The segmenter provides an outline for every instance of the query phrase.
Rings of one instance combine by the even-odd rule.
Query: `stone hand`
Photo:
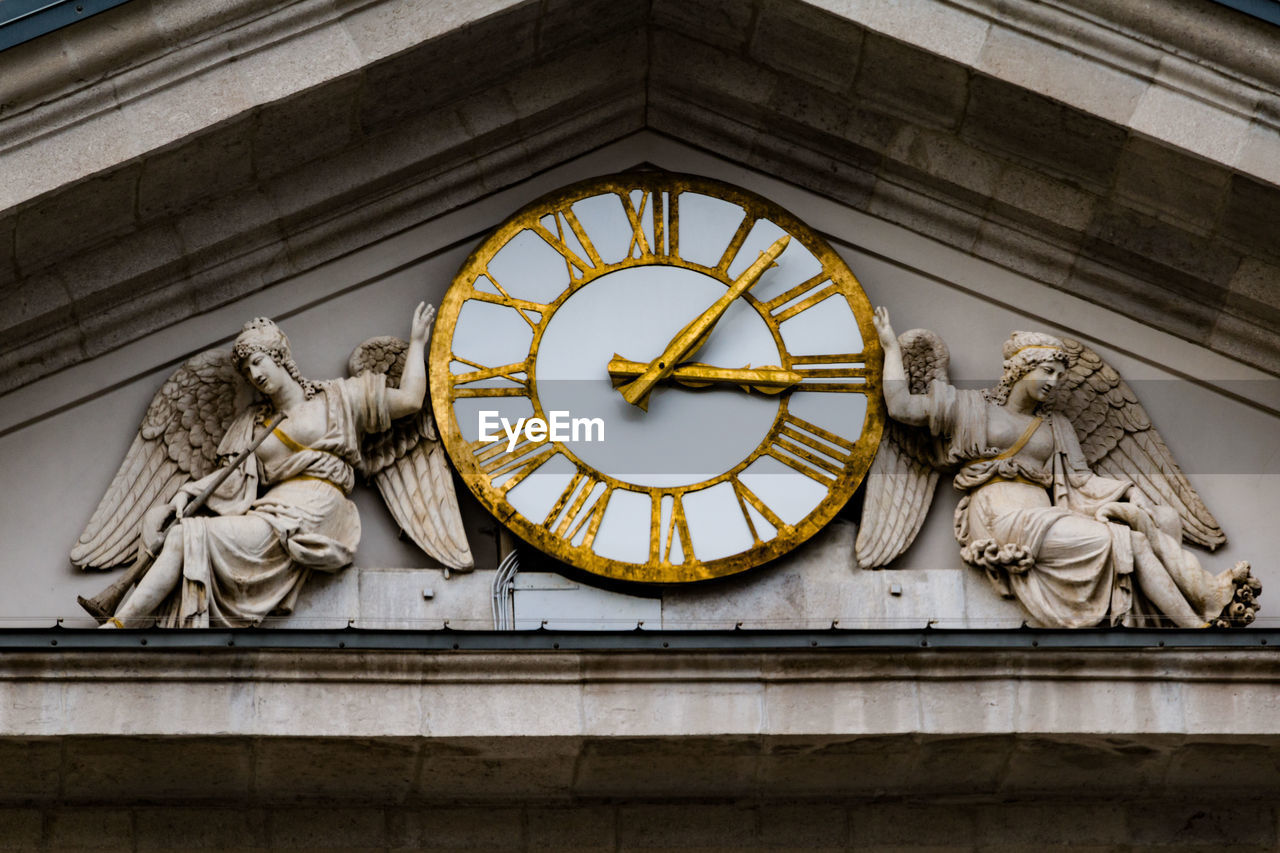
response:
[[[421,302],[416,306],[412,319],[410,341],[425,344],[436,312],[434,306]]]
[[[733,301],[757,282],[764,272],[775,265],[775,260],[784,251],[790,240],[790,236],[783,236],[759,256],[733,283],[725,293],[674,337],[660,355],[647,364],[645,371],[636,379],[620,388],[622,395],[628,402],[647,410],[648,396],[654,386],[672,372],[676,366],[698,350]]]

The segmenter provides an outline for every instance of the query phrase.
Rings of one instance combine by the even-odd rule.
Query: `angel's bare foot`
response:
[[[1251,565],[1246,561],[1241,561],[1219,575],[1219,579],[1229,584],[1232,590],[1232,596],[1216,619],[1210,620],[1213,627],[1243,627],[1253,622],[1260,607],[1256,599],[1261,593],[1261,583],[1251,575]]]

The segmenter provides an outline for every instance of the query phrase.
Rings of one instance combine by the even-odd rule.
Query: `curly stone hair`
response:
[[[281,366],[298,382],[307,399],[313,398],[319,389],[319,384],[302,376],[292,356],[288,339],[280,328],[270,318],[258,317],[246,322],[240,333],[234,341],[232,350],[235,367],[243,374],[246,360],[254,353],[264,353]]]
[[[1052,362],[1059,362],[1065,369],[1070,367],[1070,359],[1061,340],[1049,334],[1037,332],[1014,331],[1002,347],[1003,372],[998,386],[983,393],[992,402],[1003,406],[1014,386],[1020,379],[1037,366]]]

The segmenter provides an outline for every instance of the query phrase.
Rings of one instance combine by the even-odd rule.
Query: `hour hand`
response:
[[[684,385],[697,388],[717,385],[738,387],[748,392],[755,391],[771,395],[780,393],[800,383],[802,375],[794,371],[774,366],[731,368],[718,367],[700,363],[686,363],[673,368],[665,378]],[[627,360],[616,354],[608,365],[608,372],[615,388],[641,376],[648,367],[647,363]]]
[[[636,378],[619,389],[625,400],[647,410],[648,396],[654,386],[672,372],[678,363],[682,362],[698,350],[733,300],[752,287],[769,268],[775,265],[775,260],[784,251],[790,240],[790,236],[783,236],[760,255],[732,284],[726,292],[675,336],[660,355],[645,365],[645,370]]]

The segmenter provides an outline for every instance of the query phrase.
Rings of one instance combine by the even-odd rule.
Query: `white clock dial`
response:
[[[660,173],[639,173],[585,182],[533,203],[507,221],[469,258],[442,306],[431,353],[433,405],[452,460],[480,500],[522,537],[573,565],[616,578],[666,582],[702,579],[742,570],[789,550],[831,518],[856,487],[874,455],[884,417],[878,403],[879,351],[870,328],[870,307],[852,275],[830,248],[788,213],[749,193],[710,181]],[[631,402],[623,395],[647,370],[658,377],[650,390]]]

